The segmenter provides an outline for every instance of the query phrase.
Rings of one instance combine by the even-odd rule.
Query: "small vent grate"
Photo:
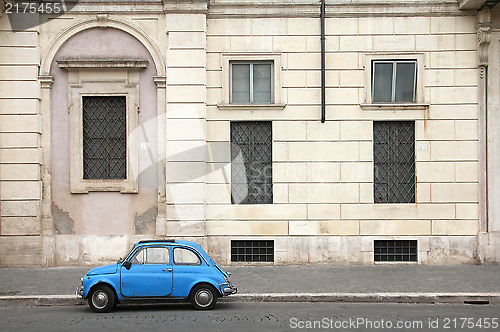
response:
[[[274,240],[231,240],[231,262],[274,262]]]
[[[374,262],[417,262],[417,240],[374,240]]]

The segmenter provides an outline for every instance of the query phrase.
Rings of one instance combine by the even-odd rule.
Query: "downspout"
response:
[[[326,91],[325,74],[326,70],[325,63],[326,65],[325,44],[325,0],[321,0],[321,123],[325,123],[326,113]]]

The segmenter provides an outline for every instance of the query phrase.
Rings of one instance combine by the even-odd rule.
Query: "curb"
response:
[[[359,303],[423,303],[432,304],[437,303],[460,304],[500,304],[500,293],[263,293],[259,294],[237,294],[221,299],[220,302],[336,302]],[[73,305],[82,305],[86,303],[86,300],[80,299],[73,295],[20,295],[16,296],[0,296],[0,306],[4,307],[13,306],[25,306],[29,305],[40,306],[60,305],[64,306]]]

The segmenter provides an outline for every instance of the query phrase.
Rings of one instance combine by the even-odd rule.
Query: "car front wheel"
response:
[[[116,300],[115,295],[112,289],[105,285],[98,285],[92,290],[90,295],[88,298],[88,302],[90,307],[94,312],[99,313],[105,313],[110,312],[113,308],[115,304]]]
[[[191,293],[190,299],[193,307],[198,310],[209,310],[213,309],[216,304],[218,295],[217,292],[213,286],[203,284],[195,286]]]

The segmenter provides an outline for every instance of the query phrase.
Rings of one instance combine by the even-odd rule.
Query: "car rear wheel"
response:
[[[190,299],[193,307],[198,310],[209,310],[213,309],[216,304],[218,294],[214,287],[210,285],[201,284],[194,287],[191,293]]]
[[[111,311],[115,305],[116,299],[115,295],[112,289],[105,285],[99,285],[92,289],[91,293],[88,298],[88,302],[90,307],[94,312],[99,313],[106,313]]]

